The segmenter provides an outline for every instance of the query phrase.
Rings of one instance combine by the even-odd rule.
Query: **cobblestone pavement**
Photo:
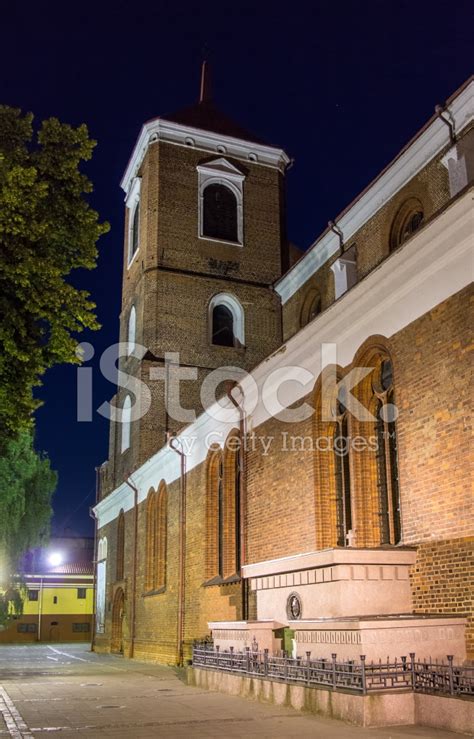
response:
[[[401,727],[369,730],[351,726],[341,722],[303,714],[287,708],[264,705],[241,698],[206,691],[184,685],[180,673],[172,668],[125,660],[119,656],[92,654],[86,645],[33,645],[0,646],[0,736],[18,739],[53,735],[61,739],[89,737],[227,737],[263,738],[296,737],[319,737],[323,739],[360,739],[367,736],[376,739],[401,739],[412,737],[436,739],[460,739],[458,734],[419,727]]]

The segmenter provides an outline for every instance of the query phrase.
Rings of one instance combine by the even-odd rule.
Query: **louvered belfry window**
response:
[[[238,242],[238,233],[237,200],[233,192],[226,186],[219,184],[211,184],[205,188],[203,196],[203,236],[231,242]]]

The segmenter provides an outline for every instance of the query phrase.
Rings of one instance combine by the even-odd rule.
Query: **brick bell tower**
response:
[[[179,364],[197,369],[199,381],[180,383],[180,405],[200,411],[200,382],[209,371],[227,364],[250,370],[281,344],[281,305],[272,285],[288,267],[288,243],[286,238],[284,180],[289,159],[283,150],[263,143],[218,110],[211,98],[208,66],[203,62],[199,102],[171,115],[160,116],[143,125],[120,185],[125,192],[125,236],[120,341],[129,343],[129,354],[120,361],[123,370],[147,383],[151,394],[151,407],[142,419],[131,423],[127,433],[119,423],[111,423],[109,463],[109,491],[121,483],[125,475],[139,466],[165,443],[167,433],[186,425],[169,418],[165,406],[165,382],[149,380],[150,368],[165,368],[165,353],[179,353]],[[137,400],[128,387],[120,388],[113,402],[127,413]],[[134,345],[143,345],[147,350],[141,360],[134,356]]]

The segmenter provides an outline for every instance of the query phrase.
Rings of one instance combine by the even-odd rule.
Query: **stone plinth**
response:
[[[264,620],[260,621],[211,622],[208,623],[212,633],[214,645],[219,647],[223,651],[228,650],[232,645],[236,652],[244,652],[246,647],[252,648],[252,644],[255,640],[258,646],[259,651],[266,649],[272,654],[281,648],[281,640],[274,637],[274,631],[282,627],[282,624],[273,620]]]
[[[409,580],[409,570],[416,560],[416,550],[407,548],[389,548],[371,549],[335,548],[243,566],[243,576],[251,579],[251,586],[257,595],[257,614],[259,619],[276,619],[283,622],[288,620],[288,597],[295,593],[300,597],[302,618],[329,618],[410,613],[413,608]]]
[[[368,661],[373,660],[391,661],[402,656],[409,658],[410,652],[414,652],[417,659],[446,660],[447,655],[453,655],[455,663],[460,664],[466,659],[466,653],[464,633],[466,619],[453,616],[434,616],[402,614],[398,616],[334,619],[322,619],[290,621],[289,626],[295,631],[296,655],[306,658],[306,652],[310,651],[312,658],[330,658],[334,652],[340,660],[359,660],[360,655],[365,655]]]

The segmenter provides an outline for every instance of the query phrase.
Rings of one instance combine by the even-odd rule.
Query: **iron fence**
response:
[[[339,661],[336,654],[332,654],[331,659],[311,658],[311,652],[306,652],[306,658],[270,655],[267,649],[262,652],[246,648],[244,652],[237,652],[231,647],[229,651],[222,651],[208,642],[193,646],[193,666],[248,676],[258,677],[293,684],[352,691],[362,694],[378,691],[398,690],[402,689],[455,696],[474,697],[474,667],[453,665],[453,656],[447,655],[447,661],[416,660],[415,653],[390,661],[368,662],[363,654],[358,660]]]

